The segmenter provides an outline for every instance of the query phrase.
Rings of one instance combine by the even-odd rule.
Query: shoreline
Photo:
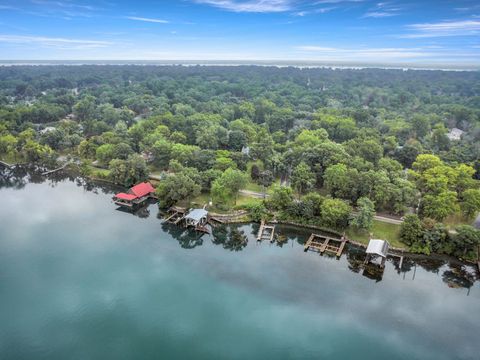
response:
[[[433,253],[429,255],[411,252],[408,248],[401,248],[390,246],[390,250],[396,255],[399,254],[428,259],[443,257],[447,259],[454,259],[468,265],[477,266],[477,270],[480,272],[480,261],[471,261],[443,254],[439,254]],[[327,229],[323,227],[312,224],[303,224],[292,221],[284,220],[276,220],[271,223],[295,227],[303,229],[308,229],[317,230],[335,235],[339,237],[344,236],[340,231],[332,229]],[[248,212],[244,212],[240,215],[234,212],[235,213],[221,214],[211,213],[215,216],[227,218],[221,225],[230,225],[252,223],[258,223],[250,219]],[[97,178],[90,176],[81,174],[78,169],[73,169],[67,166],[62,169],[57,170],[69,173],[71,175],[85,179],[86,181],[106,183],[114,187],[126,188],[124,186],[115,183],[107,179]],[[347,243],[366,249],[368,245],[364,243],[351,239],[347,237]],[[24,165],[37,166],[34,164],[18,163],[11,166],[26,166]],[[244,219],[232,220],[240,216],[247,216],[249,219]],[[7,163],[0,161],[0,165],[5,165],[5,167],[10,168]],[[46,175],[40,174],[45,177],[49,175]],[[231,220],[227,219],[229,218],[234,218]]]

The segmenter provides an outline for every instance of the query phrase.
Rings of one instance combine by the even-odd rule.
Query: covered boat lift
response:
[[[377,258],[381,258],[380,268],[384,268],[390,245],[387,240],[375,239],[371,239],[367,247],[366,252],[367,255],[365,259],[365,264],[369,263],[373,260]]]

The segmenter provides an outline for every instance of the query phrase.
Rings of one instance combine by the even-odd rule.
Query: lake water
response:
[[[216,229],[214,238],[208,235],[197,237],[176,227],[163,224],[155,204],[136,215],[118,211],[111,201],[112,189],[89,185],[78,179],[44,179],[24,173],[10,174],[4,171],[0,175],[0,359],[331,359],[480,359],[480,288],[475,268],[444,260],[406,259],[401,270],[397,260],[389,259],[383,274],[363,272],[359,266],[363,259],[363,250],[352,248],[338,260],[312,252],[305,253],[302,245],[310,233],[304,230],[280,227],[279,233],[288,240],[283,246],[266,243],[257,244],[254,235],[259,225],[245,225]]]

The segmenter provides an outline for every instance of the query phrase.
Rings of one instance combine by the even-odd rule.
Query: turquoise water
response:
[[[474,268],[441,260],[407,259],[400,272],[397,261],[389,260],[383,275],[366,276],[359,268],[364,253],[353,248],[339,260],[311,252],[304,254],[302,244],[309,234],[303,230],[282,227],[278,230],[289,240],[282,247],[265,243],[257,244],[254,238],[255,224],[215,230],[215,238],[205,234],[200,238],[163,223],[158,217],[155,204],[136,215],[117,211],[111,200],[111,189],[89,186],[79,179],[44,180],[40,178],[7,177],[3,172],[0,193],[0,359],[366,359],[479,359],[480,288]]]

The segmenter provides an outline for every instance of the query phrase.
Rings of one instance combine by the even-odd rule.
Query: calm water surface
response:
[[[283,246],[256,243],[254,234],[258,226],[252,225],[216,229],[214,236],[196,237],[158,219],[155,204],[135,215],[118,211],[110,200],[112,190],[88,185],[79,179],[46,180],[36,177],[13,176],[3,172],[0,178],[0,359],[7,359],[272,359],[480,359],[480,288],[474,268],[442,260],[406,259],[401,270],[397,260],[389,260],[383,275],[362,273],[358,265],[363,261],[363,252],[353,248],[339,260],[309,252],[304,254],[302,245],[309,233],[298,229],[281,228],[280,233],[288,240]]]

